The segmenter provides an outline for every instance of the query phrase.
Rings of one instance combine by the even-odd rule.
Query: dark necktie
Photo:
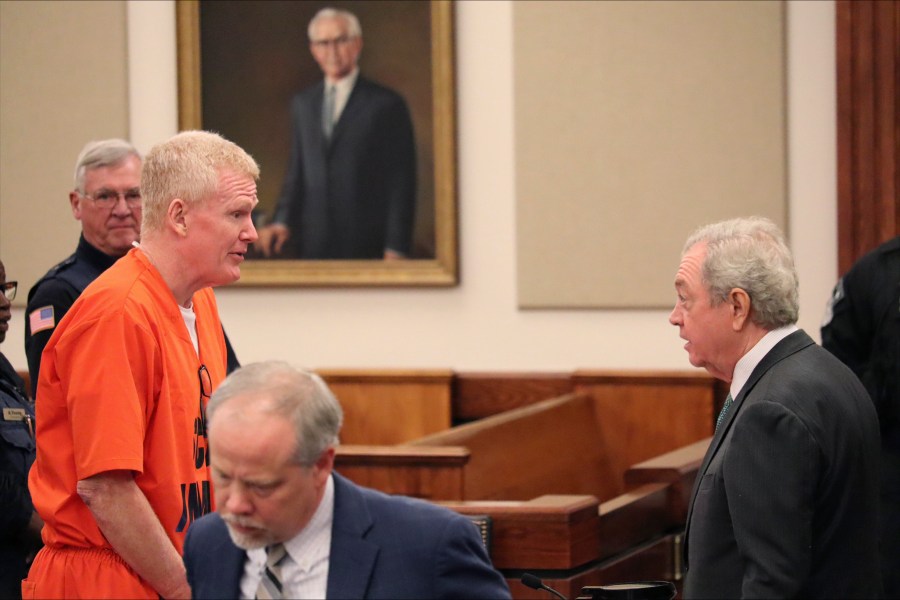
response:
[[[267,555],[266,566],[257,590],[256,595],[256,600],[279,600],[283,598],[283,586],[281,570],[282,565],[280,564],[286,556],[286,550],[283,544],[279,543],[266,548]]]
[[[335,98],[336,91],[334,86],[327,86],[325,91],[323,105],[323,132],[327,140],[330,140],[334,125],[334,120]]]
[[[716,432],[724,420],[732,404],[733,400],[731,394],[729,393],[717,418],[716,425]]]

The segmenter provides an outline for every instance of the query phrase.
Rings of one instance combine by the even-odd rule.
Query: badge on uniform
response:
[[[34,439],[34,431],[32,418],[26,410],[21,408],[10,408],[4,407],[2,411],[3,415],[3,420],[6,421],[20,422],[24,421],[27,428],[28,432],[32,439]]]
[[[821,327],[825,327],[830,324],[833,317],[834,306],[845,297],[844,284],[843,278],[841,278],[836,285],[828,302],[826,308],[821,325]]]
[[[54,308],[51,304],[47,306],[41,307],[31,312],[29,316],[30,326],[32,335],[44,330],[52,329],[56,326]]]
[[[25,420],[27,413],[25,409],[17,408],[3,408],[3,421],[20,421]]]

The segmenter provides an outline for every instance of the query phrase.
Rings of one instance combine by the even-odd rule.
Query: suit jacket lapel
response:
[[[686,521],[686,528],[684,538],[687,542],[689,528],[697,492],[701,481],[707,470],[709,465],[719,448],[742,405],[744,400],[763,375],[776,364],[785,358],[810,345],[815,343],[804,331],[798,330],[782,340],[767,353],[753,371],[750,377],[735,399],[729,411],[711,442],[694,483]],[[687,543],[683,545],[684,563],[687,566]]]
[[[210,578],[210,589],[204,591],[203,596],[214,598],[240,598],[240,582],[244,572],[244,566],[246,559],[246,552],[233,543],[228,533],[226,524],[219,517],[219,521],[210,539],[209,546],[203,551],[207,558],[202,563],[212,569],[218,574],[214,579]]]
[[[329,146],[334,145],[341,135],[341,132],[347,127],[346,123],[352,120],[357,112],[359,112],[366,104],[365,97],[368,92],[367,87],[368,83],[360,74],[356,81],[338,120],[334,124],[330,141]]]
[[[334,472],[335,494],[335,502],[328,578],[326,594],[327,598],[365,598],[379,548],[376,544],[366,541],[365,536],[374,524],[366,502],[358,489],[338,474]]]

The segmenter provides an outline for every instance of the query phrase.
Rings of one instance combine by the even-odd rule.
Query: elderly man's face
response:
[[[117,165],[97,168],[86,171],[84,178],[83,194],[76,190],[70,193],[70,202],[74,217],[81,221],[83,234],[88,243],[107,255],[114,256],[123,256],[139,238],[142,215],[142,206],[140,196],[141,174],[141,160],[133,154]]]
[[[688,250],[683,257],[675,279],[677,301],[668,321],[679,328],[680,337],[687,342],[684,347],[689,355],[689,361],[693,366],[704,368],[717,378],[730,381],[732,377],[735,361],[735,346],[737,339],[732,324],[732,305],[728,302],[723,302],[716,306],[711,305],[709,293],[702,279],[702,267],[706,254],[706,243],[699,243]]]
[[[350,74],[355,67],[362,47],[362,37],[350,37],[348,26],[344,18],[323,18],[316,23],[310,43],[311,52],[327,79],[334,81],[338,80]]]
[[[329,449],[313,466],[302,466],[293,462],[296,435],[292,424],[280,416],[258,410],[258,403],[269,401],[264,395],[253,393],[231,399],[217,409],[209,429],[210,462],[216,497],[217,511],[224,520],[234,543],[244,549],[258,548],[291,539],[309,523],[321,500],[333,463],[333,449]]]

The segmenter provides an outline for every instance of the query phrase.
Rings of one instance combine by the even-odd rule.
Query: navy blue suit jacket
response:
[[[272,221],[287,225],[292,231],[284,251],[289,258],[312,259],[382,259],[387,248],[407,255],[411,252],[416,192],[416,156],[412,122],[406,101],[394,91],[359,76],[328,142],[323,134],[322,117],[324,83],[320,82],[296,95],[291,104],[292,133],[290,155],[282,190]]]
[[[874,406],[856,375],[802,331],[796,331],[775,345],[753,371],[712,440],[698,475],[688,513],[684,545],[686,571],[683,598],[877,598],[881,587],[877,551],[879,430]]]
[[[356,485],[334,473],[334,515],[326,598],[350,599],[355,598],[510,598],[504,577],[492,567],[476,526],[466,518],[452,511],[420,500],[388,495]],[[184,548],[184,562],[194,598],[239,598],[246,553],[231,542],[225,523],[217,513],[210,513],[192,524],[188,531]]]

